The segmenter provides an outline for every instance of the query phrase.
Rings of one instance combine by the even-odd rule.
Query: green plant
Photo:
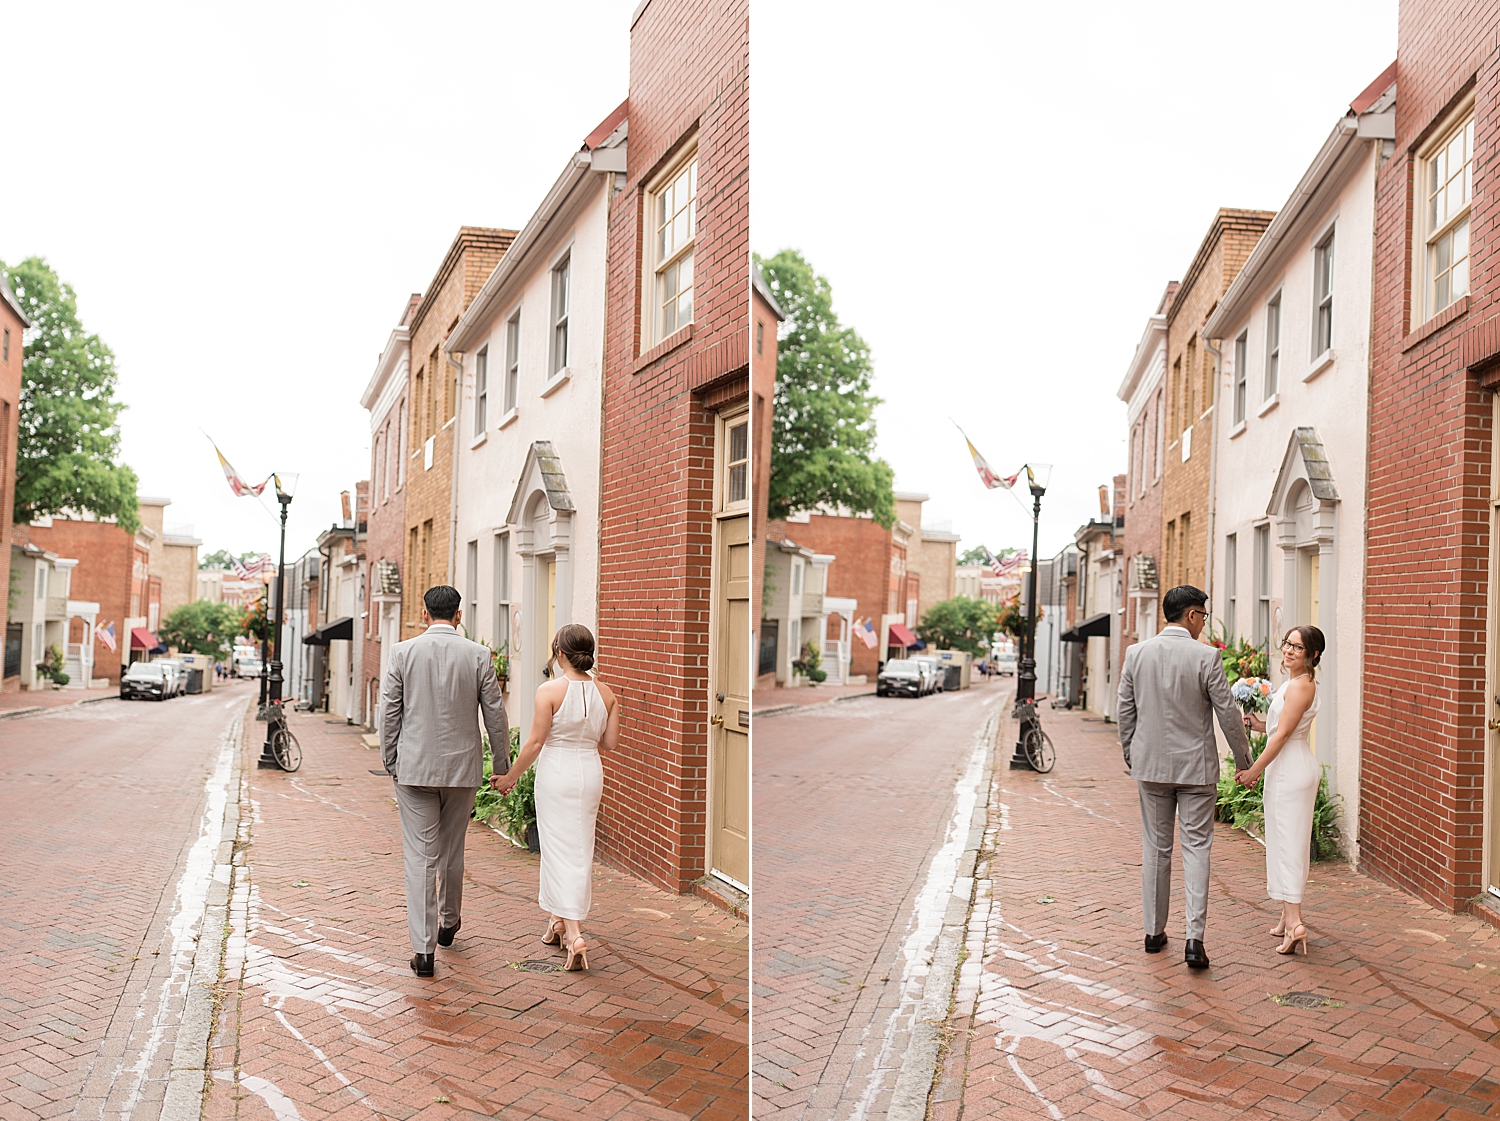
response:
[[[244,609],[240,624],[241,631],[258,642],[269,642],[271,630],[267,612],[268,591]]]
[[[1225,760],[1217,788],[1216,815],[1218,819],[1240,829],[1262,834],[1264,827],[1263,779],[1250,788],[1241,787],[1235,780],[1235,767],[1232,760]],[[1341,797],[1330,794],[1326,765],[1322,770],[1314,805],[1312,830],[1310,841],[1313,858],[1321,861],[1338,857],[1341,850],[1341,834],[1339,824]],[[1252,761],[1259,758],[1267,743],[1267,735],[1251,734],[1250,739]]]
[[[504,832],[519,843],[525,844],[527,830],[536,820],[535,793],[535,767],[529,768],[510,792],[501,794],[491,789],[488,781],[494,772],[493,757],[488,737],[485,736],[483,779],[476,796],[473,816],[480,821],[498,823]],[[520,728],[511,728],[508,762],[513,763],[520,753]]]
[[[996,608],[986,601],[965,596],[957,596],[932,605],[922,619],[917,629],[918,636],[938,649],[964,650],[978,658],[986,654],[998,625]]]
[[[826,680],[828,674],[822,668],[822,657],[821,652],[813,642],[804,643],[800,658],[792,663],[794,670],[806,676],[814,683],[820,683]]]
[[[509,663],[508,642],[504,643],[498,648],[486,642],[484,644],[490,652],[493,667],[498,678],[508,678],[509,672]]]
[[[51,680],[60,686],[65,685],[70,681],[70,677],[64,670],[65,660],[63,650],[59,644],[53,643],[47,649],[43,660],[35,665],[39,677]]]
[[[243,621],[243,611],[231,604],[213,602],[206,599],[183,605],[172,612],[162,624],[158,633],[162,641],[185,652],[218,656],[227,644],[240,634]]]
[[[1266,650],[1243,639],[1227,638],[1223,641],[1213,643],[1218,647],[1228,681],[1231,685],[1241,677],[1267,678],[1269,671],[1269,660]]]

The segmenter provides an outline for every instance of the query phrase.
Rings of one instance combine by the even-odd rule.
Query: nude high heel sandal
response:
[[[579,936],[567,950],[568,955],[564,967],[564,971],[587,971],[589,967],[586,954],[587,944],[584,938]]]
[[[557,919],[549,919],[547,927],[541,937],[543,944],[551,946],[561,945],[561,941],[564,928],[563,920]]]
[[[1286,933],[1286,940],[1276,948],[1276,952],[1285,955],[1300,953],[1304,955],[1308,954],[1307,945],[1307,932],[1304,925],[1299,924]]]

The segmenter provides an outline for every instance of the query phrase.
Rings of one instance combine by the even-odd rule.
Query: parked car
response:
[[[240,656],[234,659],[233,673],[237,676],[243,678],[258,678],[262,671],[262,664],[259,658]]]
[[[169,695],[170,683],[167,669],[159,663],[151,662],[138,662],[131,665],[120,680],[120,699],[131,699],[141,697],[162,701]]]
[[[1017,672],[1018,661],[1016,653],[1011,652],[1001,652],[996,661],[997,672],[1014,676]]]
[[[172,697],[186,695],[186,665],[179,660],[171,659],[157,659],[154,664],[162,666],[170,680],[170,689],[168,696]]]
[[[917,697],[923,695],[925,684],[923,669],[914,659],[895,659],[886,662],[877,677],[877,696],[906,695]]]
[[[927,680],[926,693],[943,692],[946,668],[942,660],[930,655],[919,655],[910,660],[918,662],[924,669]]]

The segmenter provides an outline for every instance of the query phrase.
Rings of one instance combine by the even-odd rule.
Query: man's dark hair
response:
[[[1202,590],[1190,585],[1181,585],[1168,591],[1163,598],[1162,605],[1164,617],[1168,623],[1176,623],[1181,619],[1187,610],[1193,607],[1204,607],[1208,601],[1208,596]]]
[[[458,590],[447,584],[431,587],[424,595],[423,600],[430,617],[435,620],[451,621],[461,608],[462,598]]]

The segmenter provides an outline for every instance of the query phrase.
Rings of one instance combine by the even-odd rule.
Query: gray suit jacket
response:
[[[1211,722],[1216,716],[1240,770],[1251,765],[1242,712],[1232,698],[1218,649],[1195,641],[1183,627],[1168,625],[1154,638],[1131,646],[1126,652],[1118,693],[1117,718],[1123,755],[1135,780],[1180,784],[1216,784],[1221,772]]]
[[[483,749],[479,719],[481,713],[492,747],[502,762],[500,771],[508,765],[509,733],[503,698],[487,647],[463,637],[451,624],[434,624],[424,633],[393,647],[384,685],[381,737],[382,756],[386,769],[403,785],[439,787],[478,787],[482,781]]]

